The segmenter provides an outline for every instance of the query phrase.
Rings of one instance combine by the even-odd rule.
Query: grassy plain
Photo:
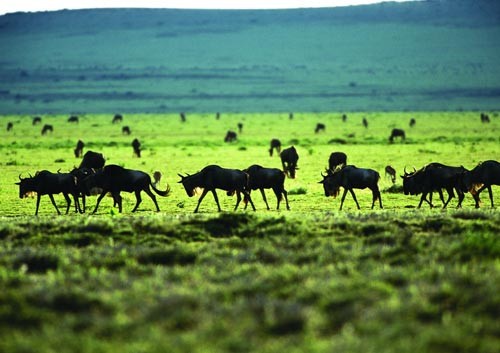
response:
[[[497,352],[499,348],[500,216],[483,194],[483,209],[474,210],[472,198],[467,195],[463,210],[455,210],[456,201],[451,201],[449,209],[414,209],[419,199],[387,191],[393,185],[383,175],[384,166],[391,163],[400,174],[404,167],[420,166],[434,161],[471,168],[481,160],[498,159],[499,128],[498,113],[490,112],[491,124],[481,124],[478,113],[351,113],[343,124],[340,113],[296,113],[292,121],[287,114],[222,114],[218,121],[213,114],[188,115],[186,124],[176,115],[124,115],[124,123],[132,129],[130,137],[121,135],[121,125],[111,125],[112,115],[82,115],[78,126],[66,122],[68,116],[42,116],[43,123],[54,124],[54,133],[41,137],[41,126],[32,126],[30,116],[0,116],[0,127],[14,121],[12,132],[1,131],[0,235],[0,352],[109,352],[284,352]],[[109,198],[102,201],[98,215],[57,216],[49,200],[43,196],[39,217],[34,217],[35,199],[19,199],[15,183],[20,172],[25,176],[41,169],[67,171],[80,162],[71,154],[78,138],[86,143],[85,150],[104,152],[108,162],[151,173],[156,170],[163,172],[162,189],[167,181],[173,190],[171,196],[159,199],[160,213],[153,212],[153,203],[145,197],[138,213],[131,214],[134,196],[124,193],[124,213],[118,216]],[[280,167],[279,157],[270,157],[267,151],[270,138],[279,138],[285,147],[294,144],[300,154],[298,179],[286,181],[292,211],[266,211],[259,193],[252,193],[257,210],[231,212],[235,199],[219,193],[223,213],[218,214],[211,195],[207,195],[197,215],[192,214],[197,198],[189,199],[180,185],[176,173],[193,173],[212,162],[230,168],[244,168],[254,163]],[[370,210],[370,192],[356,191],[362,210],[358,211],[349,195],[342,212],[338,212],[339,200],[324,197],[319,180],[331,151],[346,151],[349,163],[379,170],[384,210]],[[223,138],[227,129],[235,129],[239,121],[245,125],[237,143],[225,144]],[[393,126],[407,130],[407,141],[388,144],[388,137]],[[136,137],[144,144],[143,158],[133,158],[130,142]],[[326,124],[325,133],[313,133],[317,122]],[[360,123],[364,116],[370,121],[367,130]],[[418,122],[412,129],[407,126],[412,116]],[[275,202],[271,193],[267,193],[272,208]],[[55,196],[62,208],[63,196]]]

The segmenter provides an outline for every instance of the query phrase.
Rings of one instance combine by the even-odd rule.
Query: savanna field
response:
[[[0,126],[13,122],[13,130],[1,132],[0,228],[0,352],[262,352],[497,352],[500,347],[500,261],[500,217],[496,208],[492,209],[486,191],[481,194],[482,206],[476,211],[472,197],[467,193],[462,209],[457,210],[454,198],[447,209],[423,207],[417,210],[418,197],[403,195],[399,175],[395,187],[384,174],[384,167],[390,164],[400,173],[434,162],[473,168],[480,161],[499,158],[499,119],[497,113],[490,111],[491,124],[481,124],[478,112],[430,113],[350,113],[344,124],[339,113],[295,113],[292,121],[284,114],[220,114],[188,114],[184,124],[177,114],[125,115],[122,124],[111,124],[112,115],[81,115],[79,124],[67,123],[68,115],[42,115],[42,124],[53,124],[54,132],[41,136],[41,125],[32,126],[32,116],[1,116]],[[157,197],[161,212],[157,213],[151,200],[145,195],[137,213],[130,213],[136,201],[133,194],[122,193],[124,212],[119,215],[110,197],[104,198],[96,215],[71,213],[58,217],[47,196],[42,197],[38,218],[34,216],[36,198],[19,199],[18,179],[43,169],[66,172],[81,162],[72,154],[78,139],[85,141],[84,152],[90,150],[104,153],[107,163],[164,175],[158,189],[172,188],[170,197]],[[268,154],[270,138],[279,138],[284,148],[294,144],[299,155],[297,178],[286,182],[291,210],[275,210],[276,198],[269,189],[266,194],[272,210],[267,211],[259,191],[251,193],[257,210],[232,210],[236,199],[218,191],[223,213],[218,213],[211,193],[202,201],[199,214],[192,214],[198,197],[188,198],[177,174],[195,173],[210,163],[241,170],[253,164],[281,168],[279,157]],[[332,151],[344,151],[351,165],[378,170],[384,208],[371,210],[370,190],[355,190],[362,210],[358,210],[349,194],[341,212],[340,199],[326,198],[320,180]],[[223,143],[226,130],[236,130],[239,122],[244,125],[237,142]],[[387,142],[392,128],[406,129],[406,141]],[[138,137],[143,147],[142,158],[133,157],[131,141]],[[55,195],[61,212],[66,208],[63,195]],[[314,129],[317,123],[325,123],[326,131],[315,134]],[[130,126],[131,136],[120,133],[123,125]],[[87,204],[92,209],[97,198],[89,197]],[[499,187],[493,187],[494,195],[500,203]],[[407,126],[411,117],[417,119],[414,128]],[[366,116],[368,129],[360,123]],[[435,194],[434,205],[441,205]]]

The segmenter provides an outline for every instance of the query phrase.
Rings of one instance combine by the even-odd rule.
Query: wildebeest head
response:
[[[418,172],[414,167],[414,171],[409,173],[406,170],[406,166],[404,170],[404,175],[400,175],[400,176],[403,180],[403,191],[405,195],[415,195],[420,193],[420,189]]]
[[[334,171],[329,170],[325,171],[328,173],[326,175],[322,174],[323,180],[319,182],[319,183],[323,184],[325,195],[326,196],[330,196],[337,197],[340,191],[340,177],[339,173],[341,169],[338,169]]]
[[[194,176],[196,175],[192,175],[186,174],[188,175],[184,176],[178,173],[178,175],[181,179],[178,183],[182,184],[188,196],[191,197],[195,195],[195,191],[198,186],[196,182]]]
[[[33,192],[35,191],[35,186],[34,179],[30,174],[30,177],[26,178],[21,178],[21,175],[19,175],[19,182],[18,182],[14,184],[19,185],[19,196],[21,199],[28,196]]]
[[[90,196],[103,189],[102,183],[106,180],[104,180],[103,171],[99,170],[95,173],[93,169],[82,181],[78,183],[78,187],[80,191],[84,193],[86,196]]]

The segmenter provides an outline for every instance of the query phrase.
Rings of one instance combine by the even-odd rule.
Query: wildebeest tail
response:
[[[158,190],[152,182],[150,182],[150,184],[153,190],[159,195],[165,197],[169,195],[171,190],[169,185],[167,183],[167,189],[164,191]]]

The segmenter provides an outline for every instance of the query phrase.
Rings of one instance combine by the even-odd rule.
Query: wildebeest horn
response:
[[[324,179],[325,178],[329,175],[328,174],[324,175],[322,171],[321,173],[321,175]]]
[[[414,173],[418,172],[417,171],[416,169],[413,165]]]
[[[18,175],[20,176],[18,176],[20,181],[24,180],[21,178],[21,174]]]
[[[29,177],[32,178],[34,177],[30,174],[32,173],[29,173]]]
[[[404,175],[407,176],[408,174],[406,170],[406,165],[404,168]]]

